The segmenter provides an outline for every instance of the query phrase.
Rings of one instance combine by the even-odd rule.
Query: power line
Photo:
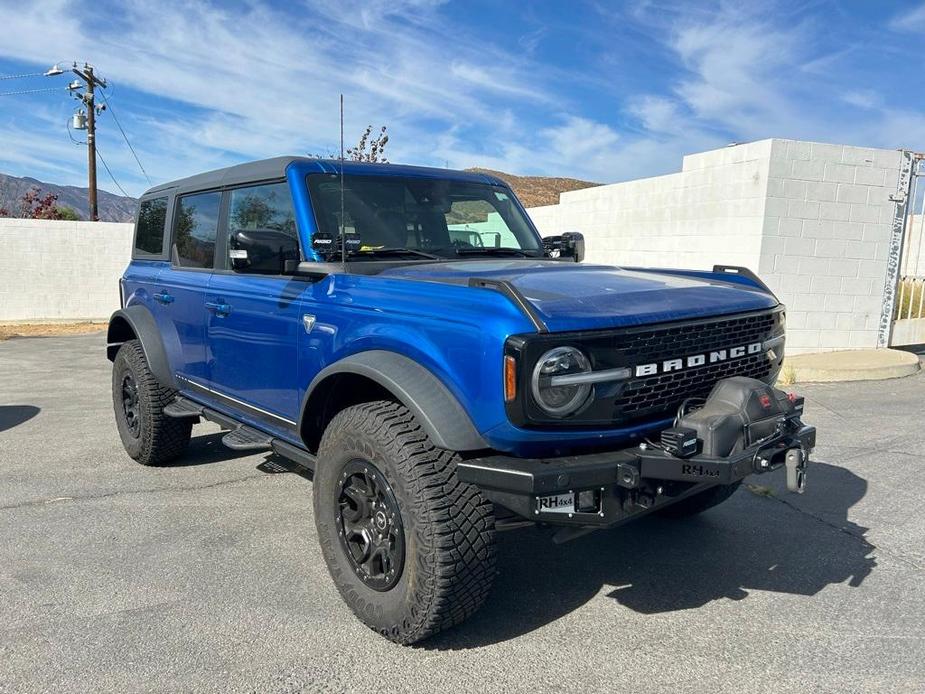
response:
[[[0,76],[0,80],[7,80],[25,78],[44,76],[45,73],[25,73],[27,74],[10,75]]]
[[[147,180],[149,185],[153,185],[151,180],[140,161],[138,156],[130,142],[114,111],[106,96],[105,91],[101,90],[100,93],[115,122],[121,134],[142,172]]]
[[[112,181],[125,197],[131,197],[122,187],[115,178],[108,166],[99,149],[98,144],[96,148],[96,153]]]
[[[57,91],[61,91],[61,87],[54,87],[52,88],[48,88],[27,90],[23,90],[10,92],[6,92],[0,93],[0,96],[6,96],[39,93]]]

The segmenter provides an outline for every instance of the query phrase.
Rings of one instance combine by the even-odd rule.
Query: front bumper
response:
[[[488,498],[524,519],[553,524],[590,527],[613,526],[653,510],[664,507],[712,486],[733,484],[752,474],[769,472],[788,465],[788,478],[796,475],[802,488],[803,473],[810,453],[815,446],[816,430],[791,417],[781,433],[757,446],[736,452],[724,458],[698,455],[681,459],[654,448],[642,446],[613,451],[553,458],[519,458],[497,455],[460,461],[456,470],[460,480],[478,486]]]

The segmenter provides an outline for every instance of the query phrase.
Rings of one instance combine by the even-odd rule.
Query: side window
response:
[[[298,237],[292,201],[287,183],[281,182],[256,186],[231,189],[229,202],[228,241],[229,257],[225,265],[239,272],[267,274],[281,274],[284,270],[286,260],[300,260]]]
[[[135,241],[135,250],[137,254],[161,255],[163,248],[163,241],[165,228],[167,205],[167,196],[143,201],[140,205],[139,210]]]
[[[210,192],[183,196],[179,198],[174,226],[174,250],[178,265],[182,267],[209,268],[213,266],[217,228],[221,203],[221,191]]]
[[[499,247],[522,248],[517,236],[512,232],[496,207],[486,199],[465,199],[452,201],[449,211],[445,214],[451,241],[458,247]],[[496,192],[494,194],[500,205],[509,200],[505,194]]]

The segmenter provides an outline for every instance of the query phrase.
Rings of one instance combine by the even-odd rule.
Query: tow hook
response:
[[[801,448],[794,448],[787,451],[785,458],[787,485],[788,491],[803,494],[805,487],[806,469],[807,457]]]

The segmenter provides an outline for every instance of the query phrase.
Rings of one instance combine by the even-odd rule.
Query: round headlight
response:
[[[532,393],[537,405],[548,414],[555,417],[565,417],[580,408],[587,400],[592,388],[590,383],[574,382],[568,377],[590,372],[591,368],[588,358],[579,350],[572,347],[558,347],[548,351],[540,357],[533,371],[532,378]]]

